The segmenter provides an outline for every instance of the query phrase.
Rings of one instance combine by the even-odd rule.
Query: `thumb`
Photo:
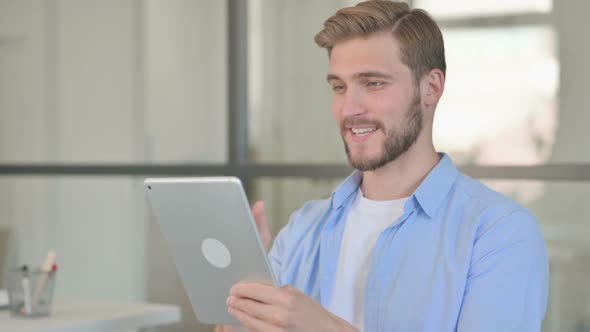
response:
[[[252,209],[252,213],[254,217],[260,237],[263,243],[265,250],[269,251],[268,250],[271,238],[271,236],[268,223],[268,219],[266,215],[264,201],[258,201],[253,205]]]

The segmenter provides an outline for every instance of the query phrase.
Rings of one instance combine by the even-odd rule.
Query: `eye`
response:
[[[372,87],[379,87],[383,86],[383,82],[373,81],[369,81],[367,84],[367,86]]]
[[[344,91],[345,87],[342,85],[333,85],[332,88],[333,91],[336,92],[340,92]]]

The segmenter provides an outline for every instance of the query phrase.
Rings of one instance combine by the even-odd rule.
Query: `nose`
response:
[[[345,117],[363,115],[366,111],[364,104],[364,100],[362,92],[357,89],[352,88],[348,88],[345,93],[343,97],[342,108],[342,115]]]

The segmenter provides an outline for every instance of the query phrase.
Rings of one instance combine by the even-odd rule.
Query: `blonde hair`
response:
[[[324,21],[324,29],[317,34],[314,39],[318,46],[327,49],[330,56],[333,46],[338,43],[355,37],[366,36],[374,33],[390,31],[398,42],[401,56],[401,61],[411,69],[417,82],[432,69],[437,68],[446,74],[446,66],[443,37],[440,29],[426,11],[419,9],[410,9],[407,3],[382,0],[373,0],[360,3],[353,7],[349,7],[338,10],[336,14]]]

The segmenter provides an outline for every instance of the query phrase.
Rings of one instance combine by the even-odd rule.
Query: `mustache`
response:
[[[384,125],[381,121],[364,117],[349,116],[349,117],[344,118],[343,122],[342,123],[341,129],[344,130],[348,127],[353,126],[372,126],[374,127],[383,129]]]

